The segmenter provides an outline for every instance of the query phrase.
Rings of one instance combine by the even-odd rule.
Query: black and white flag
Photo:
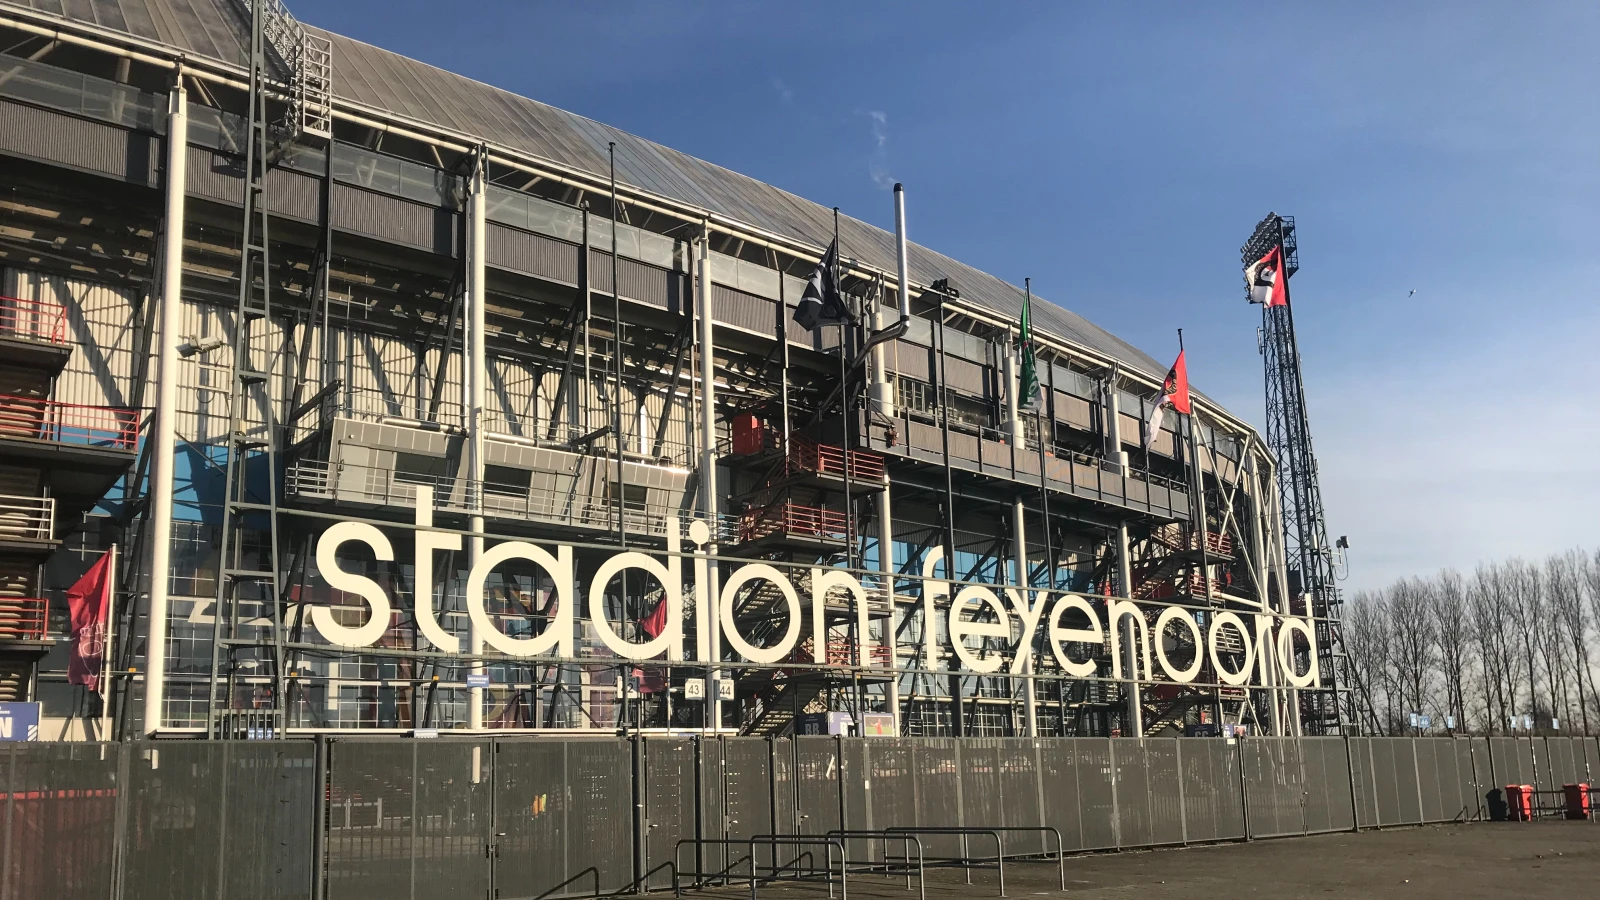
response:
[[[838,243],[836,238],[829,247],[813,272],[793,314],[794,321],[806,330],[813,330],[826,325],[834,325],[850,321],[851,317],[844,303],[835,274],[838,258]]]

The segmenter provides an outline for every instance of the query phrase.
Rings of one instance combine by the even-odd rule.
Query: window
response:
[[[394,477],[397,482],[435,485],[445,480],[447,473],[447,459],[440,457],[435,457],[412,453],[397,452]]]
[[[904,376],[897,376],[895,385],[896,391],[895,403],[897,407],[915,413],[931,415],[932,411],[929,401],[932,390],[931,386],[924,382]]]
[[[649,496],[649,488],[643,485],[624,484],[622,493],[624,510],[635,511],[642,511],[646,509]],[[615,491],[617,487],[616,482],[608,480],[605,484],[604,501],[609,506],[614,505],[616,496]]]
[[[531,482],[531,471],[508,466],[494,465],[485,465],[483,490],[487,494],[511,496],[527,496]]]

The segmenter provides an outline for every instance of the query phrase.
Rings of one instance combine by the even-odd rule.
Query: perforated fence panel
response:
[[[1565,784],[1587,780],[1600,765],[1600,743],[1588,738],[1436,738],[1060,739],[680,738],[337,739],[327,743],[323,859],[315,860],[318,748],[315,742],[162,742],[157,744],[0,746],[3,828],[0,900],[38,896],[165,900],[179,884],[185,897],[283,900],[312,897],[320,871],[327,900],[392,900],[461,896],[532,900],[670,886],[674,862],[692,871],[745,873],[747,848],[678,843],[766,834],[892,827],[1057,828],[1067,851],[1289,835],[1480,818],[1487,792],[1509,783]],[[989,837],[930,835],[923,841],[930,858],[993,853]],[[1055,846],[1036,831],[1003,833],[1007,855],[1040,853]],[[803,849],[756,849],[762,866],[798,858]],[[876,858],[881,845],[853,838],[851,858]]]
[[[801,736],[793,740],[797,824],[795,830],[799,834],[823,834],[843,827],[839,747],[838,739],[830,736]]]
[[[727,776],[724,758],[724,744],[715,738],[697,740],[699,825],[702,838],[717,841],[727,837],[728,817],[726,782]],[[726,864],[726,848],[718,843],[707,846],[696,847],[693,856],[686,849],[682,865],[693,871],[721,871]]]
[[[1485,817],[1485,795],[1488,785],[1488,746],[1486,740],[1475,738],[1459,739],[1454,742],[1458,763],[1458,775],[1464,808],[1469,819],[1479,820]]]
[[[961,797],[961,815],[960,824],[966,827],[996,827],[1004,825],[1004,800],[1001,790],[997,753],[997,739],[979,738],[962,741],[957,746],[961,775],[959,792]]]
[[[1217,740],[1181,741],[1182,769],[1182,784],[1187,840],[1194,842],[1240,839],[1245,836],[1236,746]]]
[[[1407,738],[1382,738],[1392,743],[1395,758],[1396,790],[1399,802],[1401,824],[1419,824],[1424,821],[1421,806],[1421,792],[1416,755],[1415,742]]]
[[[1036,741],[1024,739],[999,739],[996,750],[998,761],[1000,794],[1002,798],[1002,825],[1009,827],[1038,827],[1044,825],[1039,765],[1040,749]],[[1047,841],[1043,833],[1025,832],[1008,835],[1006,845],[1007,853],[1032,854],[1055,850],[1054,840]]]
[[[1420,806],[1420,822],[1437,822],[1446,819],[1445,803],[1441,790],[1441,774],[1439,770],[1438,752],[1440,740],[1418,739],[1410,742],[1414,756]]]
[[[954,739],[924,739],[916,744],[914,757],[917,798],[917,826],[960,827],[962,798],[958,742]],[[929,856],[952,856],[960,853],[962,842],[955,837],[931,835],[924,838],[923,843]]]
[[[1536,777],[1531,740],[1526,738],[1506,737],[1492,737],[1489,739],[1495,784],[1498,788],[1512,784],[1536,784]]]
[[[1081,811],[1083,849],[1096,849],[1122,846],[1117,830],[1117,794],[1112,763],[1112,741],[1108,738],[1067,738],[1074,750]]]
[[[568,742],[566,776],[573,808],[584,814],[568,820],[567,856],[569,869],[574,875],[592,868],[597,875],[601,890],[607,892],[621,890],[633,881],[633,866],[629,850],[632,845],[632,784],[629,743],[622,740],[584,740]]]
[[[1304,779],[1303,787],[1305,798],[1304,811],[1306,832],[1311,833],[1349,830],[1355,824],[1346,741],[1340,738],[1312,737],[1301,739],[1301,750]]]
[[[1546,751],[1549,762],[1549,785],[1557,790],[1566,784],[1579,782],[1579,761],[1581,757],[1581,744],[1579,739],[1563,737],[1550,737],[1545,739]]]
[[[1041,782],[1045,824],[1055,827],[1061,834],[1063,842],[1069,850],[1086,848],[1078,783],[1078,770],[1075,749],[1071,739],[1040,740]]]
[[[389,900],[414,897],[413,846],[417,840],[413,805],[417,742],[336,742],[330,748],[327,836],[325,840],[326,889],[329,900]]]
[[[73,900],[110,896],[118,794],[124,788],[118,776],[119,754],[116,745],[66,744],[0,744],[0,759],[4,766],[4,867],[0,895],[6,898],[54,897]]]
[[[1290,738],[1251,738],[1241,743],[1248,802],[1250,835],[1260,837],[1280,836],[1305,833],[1303,777],[1298,740]]]
[[[495,884],[502,898],[534,898],[549,892],[554,896],[594,891],[595,881],[591,872],[581,876],[570,864],[566,837],[570,832],[570,818],[587,814],[586,810],[574,806],[565,781],[567,742],[501,741],[495,757],[496,822],[499,856],[495,863]]]
[[[1378,813],[1373,774],[1371,738],[1350,738],[1349,743],[1349,754],[1351,765],[1351,775],[1357,825],[1363,828],[1376,826]]]
[[[841,787],[843,794],[845,827],[852,829],[869,829],[875,827],[870,805],[870,782],[868,775],[870,768],[868,757],[870,739],[858,738],[840,738]],[[876,860],[881,856],[879,843],[864,839],[852,839],[847,844],[848,857],[853,860]]]
[[[790,739],[776,739],[771,741],[770,755],[771,799],[771,824],[758,830],[753,829],[746,834],[775,833],[797,833],[799,829],[796,795],[796,774],[794,741]]]
[[[641,741],[644,776],[642,834],[645,842],[644,877],[647,890],[673,887],[672,871],[678,840],[693,840],[699,832],[696,819],[696,756],[694,742],[688,739],[648,738]]]

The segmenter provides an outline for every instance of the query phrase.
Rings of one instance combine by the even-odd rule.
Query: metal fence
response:
[[[0,898],[163,898],[381,900],[460,897],[551,898],[670,888],[678,863],[689,873],[744,872],[743,850],[726,842],[764,834],[821,835],[831,830],[899,827],[1057,829],[1068,852],[1224,841],[1484,818],[1489,793],[1511,783],[1547,790],[1600,777],[1600,744],[1593,738],[902,739],[808,736],[795,738],[335,738],[316,741],[239,741],[0,745]],[[1006,832],[1006,855],[1045,853],[1043,831]],[[923,838],[929,857],[967,856],[961,835],[929,834]],[[882,843],[852,838],[852,860],[882,852]],[[770,865],[783,848],[758,848],[759,864]],[[701,843],[677,857],[680,841]],[[972,854],[989,852],[974,839]]]

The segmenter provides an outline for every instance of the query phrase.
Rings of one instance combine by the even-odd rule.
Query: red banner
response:
[[[106,644],[111,584],[111,553],[105,553],[67,592],[72,643],[68,664],[69,683],[87,686],[91,690],[98,690]]]

